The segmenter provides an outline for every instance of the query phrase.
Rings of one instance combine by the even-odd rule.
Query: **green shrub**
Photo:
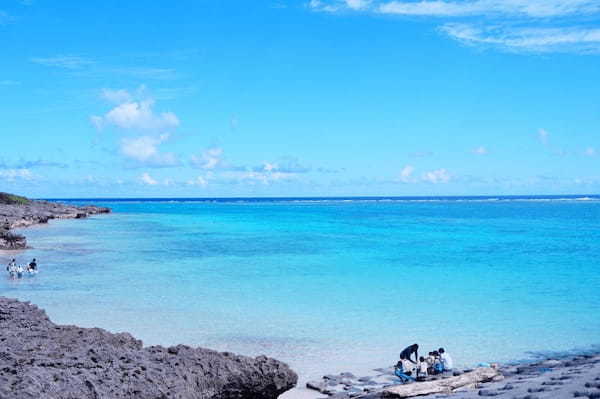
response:
[[[30,203],[30,200],[24,197],[11,194],[7,193],[0,192],[0,204],[15,205],[13,204],[20,205],[24,205]]]

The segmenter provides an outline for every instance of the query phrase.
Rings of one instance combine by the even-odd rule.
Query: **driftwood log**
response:
[[[386,398],[408,398],[418,396],[433,394],[449,394],[458,389],[463,387],[474,386],[479,383],[492,381],[494,379],[502,375],[497,369],[486,367],[481,367],[469,372],[465,373],[459,376],[438,380],[430,381],[401,385],[390,386],[382,391],[382,396]]]

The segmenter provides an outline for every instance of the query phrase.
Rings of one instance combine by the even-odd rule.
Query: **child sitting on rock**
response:
[[[427,366],[428,375],[433,375],[434,373],[435,355],[434,357],[433,352],[429,352],[429,353],[425,360],[426,360]]]
[[[425,380],[425,379],[428,375],[428,371],[429,365],[425,358],[421,356],[419,359],[419,361],[417,369],[417,380],[420,381]]]
[[[412,378],[414,366],[411,362],[406,360],[407,359],[402,359],[396,364],[394,373],[400,380],[402,384],[409,382],[413,382],[417,380],[413,376]]]

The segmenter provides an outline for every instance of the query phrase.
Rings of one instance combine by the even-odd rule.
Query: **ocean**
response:
[[[37,276],[16,281],[0,278],[0,295],[28,300],[44,308],[55,322],[129,332],[149,344],[171,345],[181,343],[250,355],[266,354],[287,362],[299,373],[301,383],[325,374],[349,371],[358,374],[394,364],[401,349],[416,342],[424,352],[444,346],[460,367],[495,361],[505,362],[532,358],[542,353],[589,350],[600,345],[600,196],[524,197],[290,198],[202,199],[121,199],[67,200],[77,204],[94,204],[111,207],[114,213],[83,220],[59,220],[23,230],[33,248],[17,255],[20,264],[37,257],[41,272]],[[2,262],[10,255],[0,254]]]

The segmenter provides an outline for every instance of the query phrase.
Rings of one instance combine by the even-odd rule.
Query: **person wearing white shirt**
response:
[[[453,361],[451,356],[446,352],[445,352],[444,348],[439,348],[438,352],[439,352],[444,371],[452,371],[453,367]]]

